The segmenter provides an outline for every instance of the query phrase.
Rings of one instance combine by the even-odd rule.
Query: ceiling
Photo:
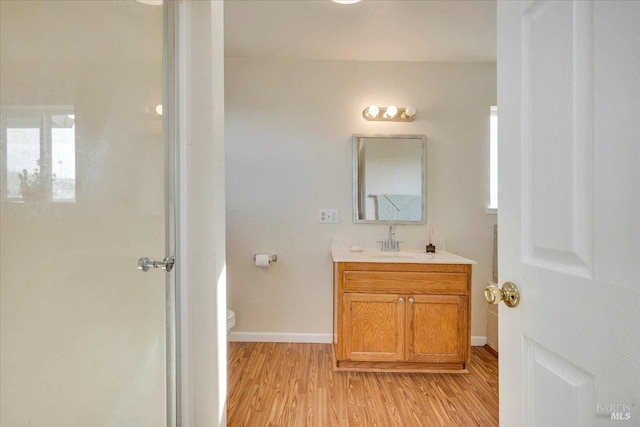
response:
[[[431,62],[496,62],[496,0],[448,0],[442,1],[420,0],[367,0],[351,5],[336,4],[328,0],[225,0],[225,56],[313,59]]]
[[[137,62],[162,61],[163,49],[163,7],[154,7],[134,1],[122,2],[100,1],[14,1],[0,0],[0,54],[3,61],[50,63],[105,61],[132,61]]]

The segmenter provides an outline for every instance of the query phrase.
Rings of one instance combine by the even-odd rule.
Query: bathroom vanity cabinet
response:
[[[448,372],[465,372],[470,355],[470,296],[472,261],[450,254],[469,263],[408,262],[404,259],[390,256],[392,262],[386,262],[382,257],[379,262],[341,261],[334,255],[334,369],[339,370]]]

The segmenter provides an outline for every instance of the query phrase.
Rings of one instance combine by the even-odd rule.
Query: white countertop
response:
[[[408,263],[431,264],[476,264],[476,261],[445,251],[438,251],[435,253],[428,253],[418,250],[402,250],[398,252],[387,252],[376,249],[366,249],[362,251],[355,252],[348,249],[341,249],[333,248],[331,251],[334,262],[356,262],[379,263]]]

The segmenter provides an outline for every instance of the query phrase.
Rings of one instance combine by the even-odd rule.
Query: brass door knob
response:
[[[520,298],[517,286],[512,282],[505,282],[501,288],[495,285],[487,285],[485,288],[485,297],[488,303],[493,304],[497,304],[501,301],[504,301],[507,306],[511,308],[518,306]]]

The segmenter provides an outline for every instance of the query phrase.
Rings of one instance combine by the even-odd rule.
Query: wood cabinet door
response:
[[[343,309],[342,318],[344,327],[342,332],[346,359],[353,361],[402,361],[404,357],[405,311],[406,300],[403,295],[389,294],[345,293],[343,297]]]
[[[466,362],[469,348],[468,335],[467,297],[450,295],[413,295],[407,297],[406,360],[412,362]]]

